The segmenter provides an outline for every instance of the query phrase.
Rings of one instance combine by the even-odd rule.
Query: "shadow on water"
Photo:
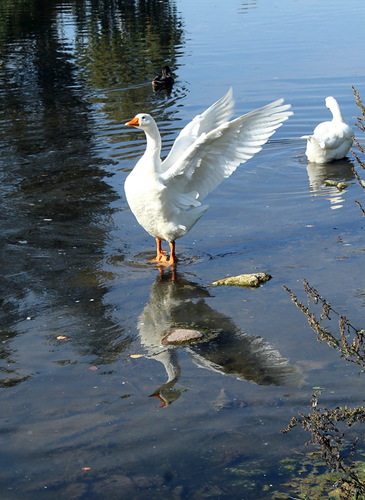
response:
[[[209,306],[205,300],[210,297],[209,291],[205,288],[185,279],[176,273],[174,280],[169,273],[160,275],[151,288],[150,298],[138,320],[138,328],[142,344],[146,349],[149,357],[163,364],[167,374],[167,381],[152,394],[160,399],[164,407],[180,397],[180,392],[172,389],[181,375],[176,346],[167,347],[161,343],[167,333],[177,327],[182,330],[194,329],[204,331],[204,341],[191,342],[189,346],[179,347],[188,351],[197,366],[239,379],[252,381],[260,385],[270,385],[299,386],[301,382],[301,372],[297,367],[290,364],[273,345],[260,336],[244,334],[228,317]]]

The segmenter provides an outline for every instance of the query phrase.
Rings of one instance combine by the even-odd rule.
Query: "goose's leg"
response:
[[[171,241],[173,242],[169,242],[170,250],[170,257],[168,263],[170,265],[175,265],[177,261],[177,259],[175,251],[175,241]]]
[[[160,238],[156,238],[156,257],[151,261],[154,262],[158,262],[158,263],[162,262],[166,262],[167,258],[165,254],[166,254],[166,252],[162,250],[162,241]]]
[[[156,258],[155,258],[150,262],[155,262],[165,266],[173,266],[177,263],[177,259],[175,251],[175,241],[169,242],[170,251],[170,255],[171,256],[167,257],[166,252],[162,250],[162,241],[160,238],[156,238],[157,251]]]

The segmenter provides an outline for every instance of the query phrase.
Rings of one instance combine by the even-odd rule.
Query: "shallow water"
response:
[[[307,437],[298,431],[284,435],[280,433],[294,414],[307,411],[314,386],[323,387],[323,405],[362,404],[362,380],[355,365],[346,364],[337,353],[319,342],[281,285],[285,284],[305,301],[301,280],[306,279],[359,329],[364,311],[363,220],[355,201],[364,198],[352,172],[353,158],[322,167],[307,164],[301,135],[311,132],[317,123],[329,118],[323,99],[334,94],[351,125],[358,114],[351,88],[352,84],[365,95],[362,50],[364,45],[363,2],[266,1],[198,2],[192,0],[143,2],[60,0],[52,2],[8,0],[0,6],[0,37],[1,293],[1,460],[0,487],[3,499],[200,498],[272,499],[274,490],[283,491],[289,473],[280,461],[304,453]],[[145,149],[144,135],[123,125],[139,111],[152,113],[160,125],[165,155],[180,128],[233,87],[238,115],[283,96],[293,106],[294,114],[259,153],[207,198],[210,209],[189,234],[176,243],[180,260],[174,281],[170,271],[162,272],[148,262],[155,243],[133,219],[123,193],[124,179]],[[206,342],[177,348],[160,346],[163,335],[178,324],[210,332]],[[256,290],[211,286],[220,277],[265,270],[273,279]],[[150,81],[167,61],[177,77],[171,94],[153,93]],[[325,185],[326,178],[349,183],[344,191]]]

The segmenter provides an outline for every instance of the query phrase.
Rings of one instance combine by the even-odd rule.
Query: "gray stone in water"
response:
[[[218,286],[225,285],[229,286],[252,287],[259,287],[263,283],[271,279],[271,276],[265,273],[253,273],[251,274],[244,274],[236,276],[224,278],[213,282],[213,286]]]
[[[203,340],[204,336],[203,332],[197,330],[191,329],[177,328],[170,331],[162,338],[161,343],[163,345],[174,345],[186,343],[191,343],[195,341]]]
[[[340,191],[346,189],[349,185],[348,183],[335,181],[336,180],[325,180],[325,185],[330,186],[338,187],[336,188]]]

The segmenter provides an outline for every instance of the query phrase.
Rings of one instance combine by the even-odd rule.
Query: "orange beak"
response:
[[[130,126],[139,126],[139,121],[137,117],[134,118],[126,123],[125,125]]]

